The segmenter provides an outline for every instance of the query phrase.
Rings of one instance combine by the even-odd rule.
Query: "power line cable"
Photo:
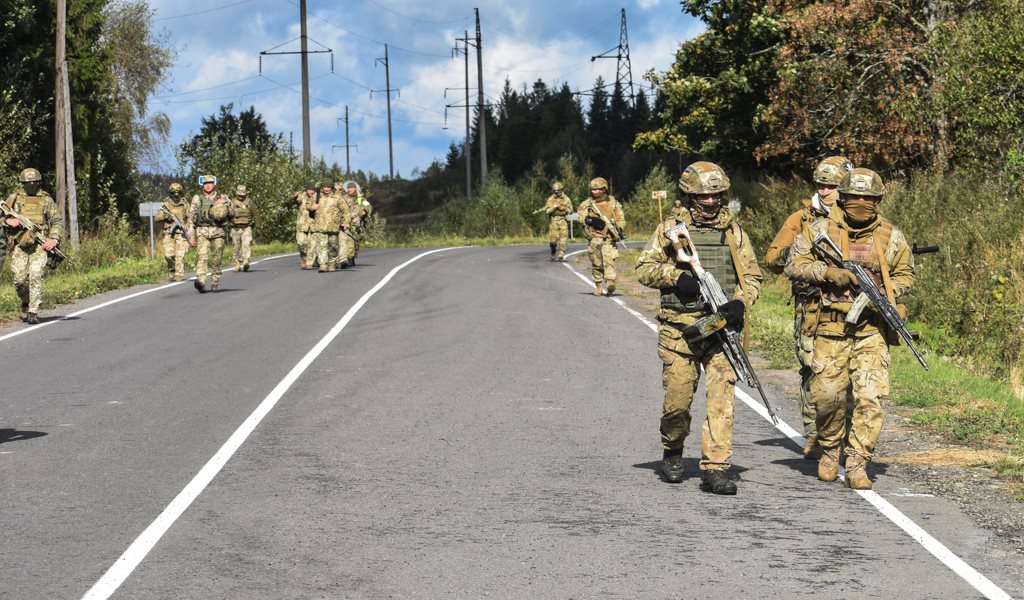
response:
[[[262,77],[280,88],[283,88],[301,95],[301,91],[287,85],[283,84],[263,75]],[[387,120],[386,116],[369,113],[350,108],[349,109],[350,112],[373,118]],[[325,105],[342,108],[344,105],[317,97],[310,95],[310,99],[315,100]],[[409,120],[394,118],[391,120],[406,123],[428,125],[440,125],[440,123]],[[317,77],[317,78],[329,75],[329,72]]]
[[[447,24],[456,23],[468,20],[468,16],[460,19],[436,21],[432,20],[426,20],[408,16],[393,10],[373,0],[369,0],[369,2],[390,13],[403,18],[416,22],[427,24]]]
[[[251,76],[245,78],[209,87],[185,91],[177,92],[161,96],[154,96],[159,100],[202,92],[226,87],[254,79],[258,79],[258,76]]]
[[[251,2],[254,0],[240,0],[240,1],[203,10],[187,13],[165,17],[154,18],[153,21],[160,21],[176,19],[190,17],[204,14],[246,4]]]

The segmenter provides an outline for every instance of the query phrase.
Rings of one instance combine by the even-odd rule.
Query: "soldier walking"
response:
[[[841,450],[845,455],[846,476],[844,486],[856,489],[872,489],[872,483],[867,473],[882,426],[884,414],[881,402],[890,392],[889,370],[890,356],[888,346],[896,341],[877,313],[868,308],[852,324],[846,321],[854,300],[851,290],[857,278],[848,270],[831,266],[811,242],[821,235],[828,235],[842,252],[842,259],[860,264],[872,275],[892,304],[909,291],[914,282],[913,257],[903,233],[876,211],[885,194],[884,182],[876,172],[863,168],[857,168],[845,174],[838,186],[840,212],[833,218],[822,218],[813,222],[809,229],[796,237],[784,272],[790,279],[821,287],[821,300],[814,332],[812,372],[810,392],[816,415],[817,440],[822,452],[818,462],[818,478],[829,483],[837,478]],[[844,444],[846,397],[851,388],[854,404],[849,434]]]
[[[354,265],[365,230],[366,225],[372,212],[372,207],[363,195],[361,188],[357,182],[350,180],[344,183],[345,200],[350,210],[350,221],[348,230],[342,233],[341,237],[342,243],[342,255],[340,261],[341,268],[346,268]]]
[[[314,203],[310,205],[310,210],[316,212],[313,224],[313,244],[319,265],[319,273],[335,272],[340,249],[339,244],[339,231],[347,228],[349,217],[348,206],[334,191],[330,183],[325,183],[322,188],[319,199],[314,199]]]
[[[189,243],[197,246],[196,277],[194,286],[201,294],[206,292],[206,272],[208,264],[211,270],[211,291],[217,291],[222,272],[223,253],[226,237],[225,226],[233,215],[233,208],[227,196],[223,194],[217,194],[215,190],[217,179],[212,175],[203,175],[198,179],[202,189],[201,193],[193,196],[188,215]]]
[[[548,198],[542,210],[549,216],[549,244],[551,253],[550,260],[554,261],[563,262],[568,238],[568,222],[566,217],[573,212],[572,200],[564,192],[564,184],[556,180],[552,185],[552,193]]]
[[[603,296],[605,288],[609,296],[615,289],[616,272],[614,261],[619,256],[615,244],[617,240],[621,240],[625,229],[626,223],[622,207],[614,197],[608,194],[609,186],[604,178],[598,177],[590,181],[591,197],[581,203],[578,209],[579,214],[584,217],[584,233],[589,241],[588,249],[592,267],[592,276],[595,283],[594,296]]]
[[[253,210],[251,200],[247,194],[246,185],[238,185],[236,189],[235,198],[230,201],[234,212],[232,219],[231,236],[233,247],[234,271],[248,271],[250,265],[252,238],[252,226],[254,222]]]
[[[303,270],[313,269],[312,262],[316,259],[310,252],[311,235],[313,218],[309,210],[309,205],[315,202],[316,188],[316,183],[306,183],[303,191],[295,192],[287,202],[297,206],[296,231],[296,241],[300,258],[300,265]]]
[[[11,269],[16,290],[21,302],[21,319],[28,324],[39,324],[38,313],[41,305],[44,288],[45,270],[50,259],[48,253],[57,248],[64,231],[62,218],[55,202],[49,194],[40,189],[41,175],[36,168],[26,168],[19,175],[21,189],[7,198],[6,203],[13,212],[17,213],[39,228],[39,232],[46,241],[40,242],[35,232],[24,228],[18,220],[11,217],[5,219],[4,225],[8,232],[14,235],[14,246],[11,252]],[[3,258],[0,254],[0,265]]]
[[[770,245],[764,258],[769,270],[776,274],[782,274],[791,251],[794,239],[802,233],[810,240],[810,224],[817,219],[829,216],[831,209],[839,195],[837,188],[845,174],[853,169],[853,163],[843,156],[832,156],[821,161],[814,170],[812,177],[817,187],[817,193],[809,199],[803,201],[803,207],[788,217]],[[805,442],[803,454],[806,459],[818,459],[822,452],[817,442],[815,410],[810,395],[813,355],[813,328],[816,323],[821,289],[816,285],[794,280],[791,284],[795,310],[794,319],[794,338],[796,355],[799,363],[801,409]]]
[[[726,474],[731,465],[735,381],[737,377],[716,336],[690,341],[684,337],[683,330],[711,312],[701,295],[699,283],[690,264],[676,262],[677,251],[686,242],[670,231],[679,224],[686,223],[703,268],[713,274],[731,300],[718,310],[726,325],[735,330],[743,329],[745,311],[758,299],[763,279],[750,240],[737,223],[733,214],[723,203],[723,196],[730,186],[730,180],[719,166],[709,162],[697,162],[685,168],[678,185],[690,202],[690,208],[679,217],[671,217],[659,225],[638,260],[636,269],[641,283],[661,291],[658,352],[663,364],[662,382],[665,391],[660,430],[663,453],[660,475],[667,483],[680,483],[683,478],[683,447],[690,430],[692,404],[702,366],[706,374],[706,415],[701,432],[701,491],[733,496],[738,489]]]
[[[178,282],[182,281],[184,276],[184,258],[187,253],[190,243],[194,246],[194,238],[190,240],[187,229],[183,228],[188,219],[189,203],[183,196],[183,186],[177,182],[172,182],[168,189],[168,196],[164,199],[164,203],[153,219],[163,225],[163,243],[164,255],[167,267],[168,279]]]

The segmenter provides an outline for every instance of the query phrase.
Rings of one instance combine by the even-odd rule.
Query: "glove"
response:
[[[727,326],[735,330],[739,330],[743,328],[745,309],[745,304],[740,300],[732,300],[721,306],[718,312],[722,317],[726,319]]]
[[[848,270],[834,267],[830,267],[826,269],[824,276],[825,280],[834,284],[840,287],[849,287],[855,285],[857,282],[855,275]]]
[[[588,216],[583,220],[587,225],[596,230],[601,231],[605,229],[605,225],[602,219],[592,216]]]
[[[681,273],[676,282],[676,286],[684,297],[687,296],[697,296],[700,292],[699,282],[697,278],[685,272]]]

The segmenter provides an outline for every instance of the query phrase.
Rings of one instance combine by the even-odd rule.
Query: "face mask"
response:
[[[863,223],[872,219],[876,213],[876,201],[865,198],[852,198],[842,201],[842,210],[848,219],[858,223]]]
[[[819,193],[818,197],[824,205],[829,207],[833,206],[838,199],[839,198],[839,194],[837,190],[834,190],[828,194],[824,196]]]
[[[29,182],[21,184],[27,196],[35,196],[40,188],[39,184],[35,182]]]
[[[706,221],[711,221],[717,217],[722,207],[722,200],[720,196],[703,197],[702,198],[694,197],[692,202],[696,216],[699,220]]]

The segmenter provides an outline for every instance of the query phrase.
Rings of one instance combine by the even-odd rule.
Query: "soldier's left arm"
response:
[[[684,271],[676,266],[675,262],[667,255],[665,249],[671,246],[671,242],[664,234],[664,225],[659,225],[640,255],[635,268],[641,284],[654,289],[666,289],[674,287],[679,277]]]
[[[196,236],[196,230],[195,223],[197,219],[200,206],[201,205],[198,196],[194,196],[190,203],[187,215],[187,220],[186,224],[187,230],[187,236],[190,240],[194,240]]]
[[[743,269],[743,276],[749,298],[745,296],[740,285],[738,286],[733,298],[741,300],[749,307],[753,305],[759,297],[764,277],[760,269],[752,243],[748,235],[741,228],[737,227],[740,234],[737,238],[737,250],[739,261]]]
[[[904,235],[901,230],[894,228],[886,254],[886,260],[889,265],[894,297],[898,298],[909,292],[915,280],[913,255]]]
[[[46,238],[55,240],[59,243],[61,241],[64,231],[64,224],[62,216],[55,201],[50,197],[44,206],[44,216],[47,228]]]
[[[618,228],[624,232],[626,228],[626,218],[625,218],[621,203],[616,200],[615,213],[616,219],[615,223]]]

